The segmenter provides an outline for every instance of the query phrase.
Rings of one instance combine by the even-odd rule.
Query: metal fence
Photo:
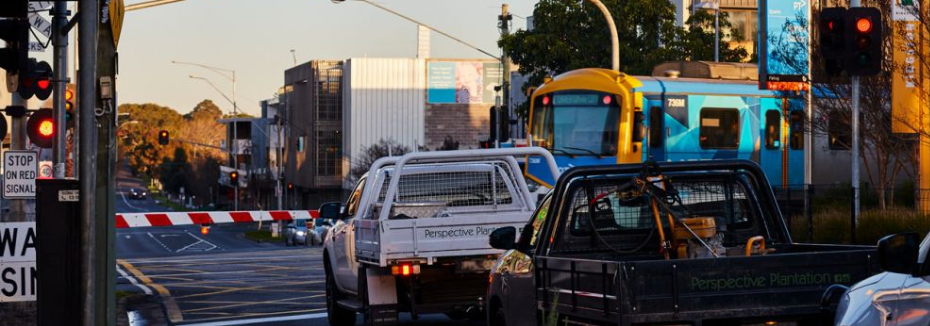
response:
[[[866,244],[874,244],[882,235],[906,231],[925,233],[930,230],[930,211],[922,211],[918,206],[919,199],[930,200],[930,189],[915,189],[911,187],[902,187],[891,189],[860,188],[860,214],[858,219],[853,219],[853,189],[848,185],[827,184],[829,185],[796,185],[785,187],[777,187],[773,189],[783,215],[795,239],[801,241],[814,242]]]

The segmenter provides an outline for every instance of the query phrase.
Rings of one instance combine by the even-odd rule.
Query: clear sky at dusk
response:
[[[297,63],[315,59],[343,59],[351,57],[414,57],[416,53],[416,25],[364,3],[350,2],[335,4],[328,0],[189,0],[127,13],[119,45],[119,70],[118,81],[119,103],[140,103],[149,102],[169,106],[182,113],[189,112],[201,99],[211,99],[226,112],[231,112],[232,106],[205,82],[187,77],[194,75],[208,78],[231,97],[231,83],[221,76],[202,68],[173,64],[172,60],[193,62],[236,70],[238,107],[242,110],[253,115],[261,114],[258,101],[272,97],[283,82],[283,71],[293,65],[291,49],[295,50]],[[503,0],[382,0],[378,3],[456,36],[489,52],[497,54],[497,17]],[[482,54],[452,41],[436,33],[432,33],[432,58],[488,58]],[[535,0],[509,0],[511,12],[523,18],[531,14]],[[513,22],[518,29],[525,27],[526,20],[514,17]],[[126,0],[127,4],[141,2],[136,0]]]

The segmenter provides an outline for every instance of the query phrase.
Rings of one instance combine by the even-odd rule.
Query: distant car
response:
[[[141,200],[145,200],[147,196],[147,192],[145,190],[137,188],[131,188],[129,192],[129,198],[132,199]]]
[[[299,244],[306,245],[312,244],[314,240],[310,230],[313,230],[314,220],[296,220],[287,224],[285,232],[285,246],[295,246]]]
[[[834,325],[839,326],[862,325],[888,325],[892,326],[915,325],[930,325],[930,270],[930,234],[918,245],[919,235],[914,232],[887,236],[879,241],[877,258],[884,272],[873,276],[854,285],[843,294],[844,286],[832,286],[823,297],[824,310],[829,308],[831,299],[839,299]]]

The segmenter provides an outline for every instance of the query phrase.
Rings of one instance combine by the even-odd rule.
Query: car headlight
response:
[[[296,235],[297,234],[299,236],[304,236],[305,234],[305,232],[303,231],[297,231]]]

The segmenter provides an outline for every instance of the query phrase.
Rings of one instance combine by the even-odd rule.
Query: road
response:
[[[280,243],[257,243],[244,237],[244,231],[254,229],[255,225],[220,224],[212,226],[207,234],[202,234],[199,226],[153,227],[118,230],[116,243],[119,274],[118,289],[122,291],[144,292],[159,296],[172,323],[179,325],[207,326],[248,325],[292,326],[301,325],[328,325],[325,312],[325,290],[321,247],[286,247]],[[117,174],[117,212],[158,212],[169,210],[150,198],[144,200],[130,200],[127,195],[130,188],[144,188],[141,181],[132,177],[124,167]],[[412,322],[407,314],[402,314],[400,326],[443,325],[455,326],[480,325],[484,323],[450,321],[446,316],[428,316]]]

